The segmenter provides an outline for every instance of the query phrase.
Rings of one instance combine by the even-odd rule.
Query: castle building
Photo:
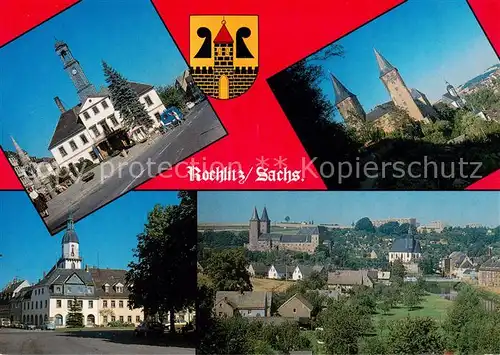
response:
[[[226,26],[226,22],[223,19],[221,28],[213,41],[213,49],[212,64],[209,66],[198,66],[190,68],[191,74],[197,85],[206,95],[221,99],[228,99],[236,97],[247,91],[253,83],[258,73],[258,66],[235,66],[235,60],[237,55],[234,40]],[[248,52],[246,56],[252,56]]]
[[[409,89],[404,81],[397,68],[390,63],[375,49],[374,51],[379,70],[379,77],[391,97],[391,101],[382,104],[377,106],[371,111],[366,113],[356,96],[347,89],[335,76],[331,75],[335,97],[335,105],[348,126],[357,129],[362,124],[366,122],[372,122],[377,127],[388,133],[394,131],[395,125],[391,119],[391,115],[396,109],[400,109],[406,112],[413,121],[420,122],[430,122],[437,114],[425,94],[415,89]]]
[[[152,122],[152,127],[148,129],[140,125],[132,128],[125,128],[122,124],[122,119],[118,110],[115,110],[107,88],[97,91],[87,78],[80,63],[74,58],[68,45],[62,41],[57,41],[55,45],[55,51],[62,61],[64,69],[72,81],[80,100],[77,105],[69,109],[65,108],[58,96],[54,98],[55,102],[61,113],[59,119],[48,148],[60,167],[71,167],[82,161],[87,160],[97,164],[111,155],[114,150],[120,150],[130,145],[131,141],[137,142],[146,139],[148,133],[161,125],[160,115],[166,109],[152,85],[130,82],[132,88],[145,108]]]
[[[446,81],[447,86],[446,87],[446,93],[442,95],[442,97],[441,102],[452,107],[457,109],[459,108],[463,108],[467,105],[466,104],[465,100],[461,97],[459,95],[456,90],[454,86],[447,82]]]
[[[313,254],[320,243],[320,239],[326,228],[319,226],[309,226],[300,228],[295,234],[289,234],[271,233],[271,221],[268,215],[267,209],[264,207],[261,217],[259,218],[258,213],[256,208],[254,208],[252,216],[249,222],[249,243],[245,245],[248,250],[255,251],[288,250],[303,252]]]

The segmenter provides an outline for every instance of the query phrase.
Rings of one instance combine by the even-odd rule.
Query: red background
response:
[[[193,156],[196,162],[209,167],[213,163],[229,164],[239,162],[245,171],[256,165],[258,157],[266,157],[272,168],[275,158],[284,157],[289,170],[299,170],[310,160],[266,82],[267,78],[350,32],[405,1],[402,0],[312,0],[305,2],[296,0],[222,1],[195,0],[176,2],[163,0],[152,1],[185,58],[189,58],[189,15],[194,14],[257,14],[259,18],[259,74],[255,83],[248,92],[236,99],[224,101],[210,99],[229,135]],[[0,47],[78,1],[72,0],[1,0],[0,5]],[[174,177],[168,172],[163,176],[159,176],[142,185],[139,189],[325,189],[322,181],[318,176],[306,175],[306,180],[293,183],[277,182],[256,182],[250,177],[244,186],[236,182],[217,183],[213,182],[198,183],[190,181],[186,178]],[[497,17],[500,12],[500,0],[468,0],[497,53],[500,48],[500,24]],[[0,189],[7,190],[23,189],[4,155],[0,153]],[[469,187],[471,189],[500,189],[500,170]],[[185,175],[185,165],[178,173]]]

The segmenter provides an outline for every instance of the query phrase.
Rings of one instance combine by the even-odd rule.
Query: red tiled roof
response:
[[[225,24],[223,22],[222,26],[214,40],[214,44],[232,44],[234,41],[227,28]]]

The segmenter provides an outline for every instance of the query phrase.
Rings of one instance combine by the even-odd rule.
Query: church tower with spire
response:
[[[366,114],[357,97],[346,88],[334,75],[330,73],[331,78],[333,86],[335,98],[335,105],[339,111],[343,118],[345,122],[348,126],[353,128],[357,128],[361,125],[366,121]]]
[[[255,250],[257,248],[258,244],[258,239],[261,233],[260,225],[260,221],[256,207],[254,207],[253,213],[251,218],[249,222],[250,226],[249,233],[249,242],[250,248],[251,250]]]
[[[94,95],[97,93],[95,88],[90,82],[86,76],[79,62],[73,56],[70,50],[68,45],[64,42],[57,39],[55,45],[55,50],[57,54],[60,58],[63,64],[65,71],[72,81],[75,87],[81,103],[83,103],[87,97]]]
[[[57,265],[58,268],[71,269],[81,269],[82,264],[82,260],[79,255],[79,240],[77,235],[74,229],[74,224],[72,215],[70,214],[67,222],[67,226],[66,230],[62,239],[62,254],[60,259]]]
[[[393,66],[374,48],[375,55],[379,69],[380,78],[387,90],[395,106],[404,110],[408,113],[410,117],[416,121],[423,121],[425,120],[424,116],[414,100],[408,88],[402,78],[397,69]]]
[[[270,233],[270,226],[271,222],[268,216],[267,210],[265,206],[264,208],[260,219],[260,234]]]

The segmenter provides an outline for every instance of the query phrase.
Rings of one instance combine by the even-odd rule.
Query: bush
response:
[[[133,327],[134,325],[133,323],[117,321],[112,321],[107,324],[108,327]]]

